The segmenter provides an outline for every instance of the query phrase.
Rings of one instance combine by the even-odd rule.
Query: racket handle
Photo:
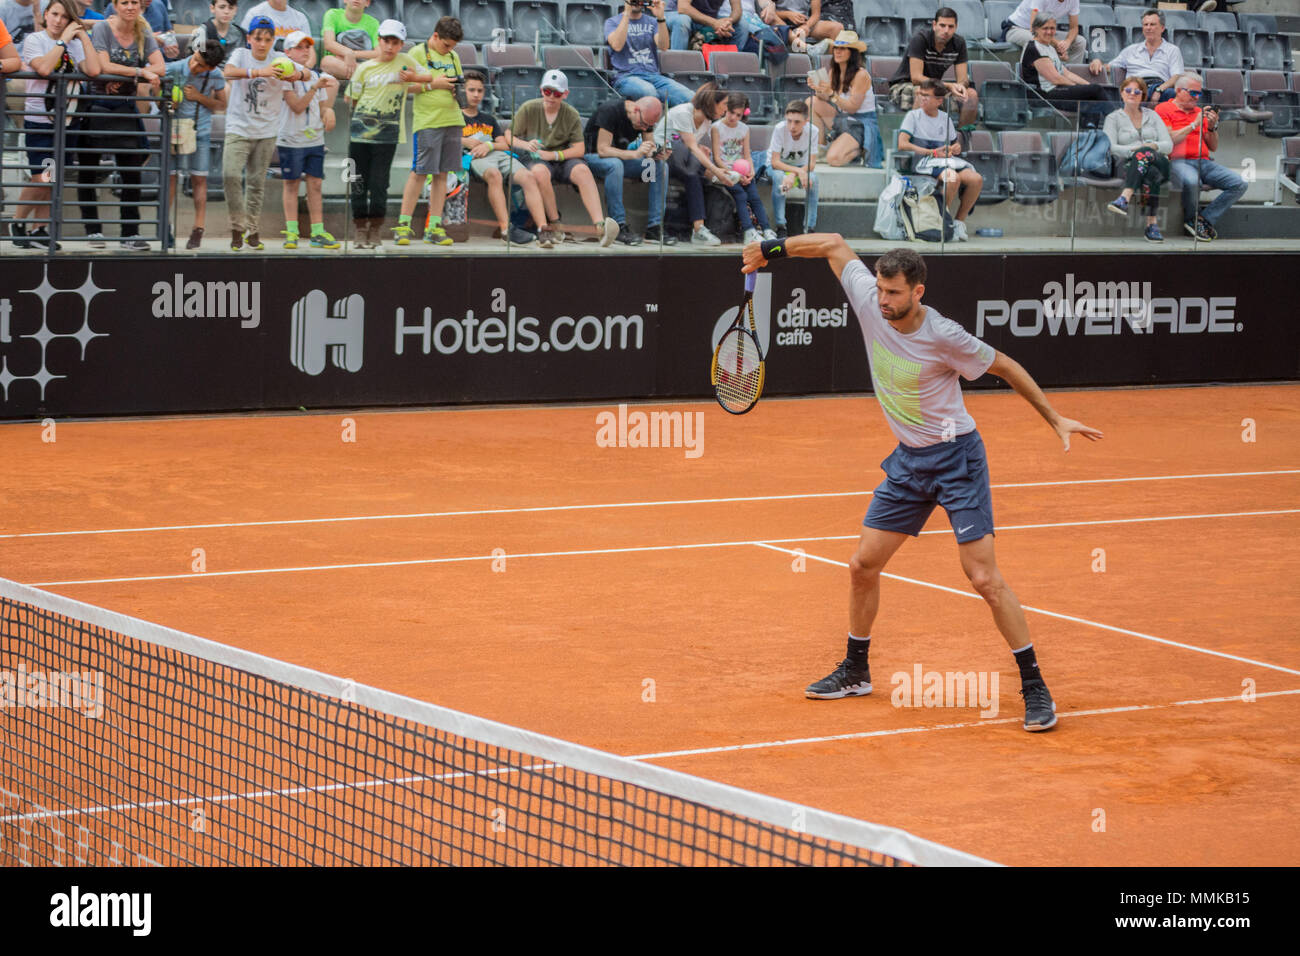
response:
[[[755,273],[750,273],[745,276],[745,291],[748,293],[753,293],[755,289],[757,274]]]

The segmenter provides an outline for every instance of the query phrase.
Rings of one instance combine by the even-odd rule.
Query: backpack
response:
[[[705,226],[725,244],[739,242],[741,238],[736,203],[730,192],[720,186],[710,185],[705,187]]]
[[[909,183],[902,196],[900,210],[905,231],[909,240],[933,242],[948,241],[953,238],[954,230],[951,218],[946,209],[940,205],[932,193],[919,194],[917,189]]]
[[[1109,178],[1112,174],[1112,157],[1110,151],[1111,144],[1104,132],[1099,129],[1086,129],[1081,132],[1066,150],[1062,158],[1059,172],[1061,176],[1068,177],[1089,176],[1095,178]]]
[[[877,200],[877,212],[874,227],[875,232],[886,239],[895,240],[907,239],[907,234],[902,221],[901,206],[902,196],[909,184],[907,179],[895,173]]]

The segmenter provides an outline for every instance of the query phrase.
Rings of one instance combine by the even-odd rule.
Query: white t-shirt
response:
[[[275,138],[279,132],[285,84],[282,80],[259,77],[252,79],[241,78],[227,79],[230,89],[227,102],[226,132],[252,139]],[[225,65],[239,70],[258,69],[268,66],[277,54],[269,53],[266,59],[256,60],[250,47],[242,47],[232,52]]]
[[[262,2],[252,7],[241,22],[241,26],[247,34],[252,18],[259,16],[267,16],[275,25],[275,40],[282,41],[293,31],[301,31],[309,36],[314,34],[309,20],[306,15],[290,6],[283,11],[276,11],[269,2]]]
[[[819,132],[817,127],[810,122],[806,122],[801,135],[797,140],[790,134],[786,121],[782,120],[774,127],[769,143],[769,157],[778,159],[790,166],[803,167],[807,164],[809,147],[816,149],[819,143]]]
[[[24,109],[29,115],[24,118],[28,125],[36,124],[51,125],[52,121],[46,114],[47,110],[44,97],[49,85],[48,80],[34,79],[27,81]],[[49,53],[56,45],[55,39],[42,29],[42,31],[30,34],[24,39],[20,56],[25,65]],[[80,39],[75,39],[68,44],[68,54],[79,68],[86,58]]]
[[[726,168],[730,168],[733,163],[744,158],[744,148],[745,138],[749,131],[748,125],[740,121],[734,129],[727,126],[725,122],[719,121],[712,125],[710,136],[715,131],[718,135],[720,156],[715,156],[715,162]]]
[[[1080,0],[1021,0],[1019,5],[1009,18],[1015,26],[1030,30],[1034,13],[1046,14],[1056,18],[1059,36],[1063,39],[1068,31],[1068,19],[1070,15],[1080,16]]]
[[[277,146],[292,148],[304,148],[324,145],[324,125],[321,113],[322,104],[328,100],[328,91],[322,88],[315,92],[303,113],[294,113],[287,99],[282,102],[279,132],[276,140]],[[310,71],[312,76],[306,81],[295,81],[286,85],[297,96],[302,96],[319,77],[318,73]]]
[[[711,142],[709,135],[713,123],[706,118],[698,128],[694,124],[694,109],[692,103],[688,102],[670,108],[664,115],[656,132],[656,141],[672,146],[671,134],[676,133],[688,133],[693,135],[698,145],[708,150]]]
[[[930,149],[945,147],[952,143],[958,136],[949,113],[939,112],[933,117],[927,115],[922,108],[916,108],[907,113],[900,127],[900,132],[907,132],[915,145]]]
[[[870,365],[874,391],[890,428],[901,443],[915,448],[932,445],[975,430],[975,422],[965,408],[958,377],[975,380],[986,372],[996,357],[995,350],[928,306],[921,327],[909,335],[898,332],[880,314],[875,277],[862,261],[852,261],[841,272],[841,283],[860,324]]]

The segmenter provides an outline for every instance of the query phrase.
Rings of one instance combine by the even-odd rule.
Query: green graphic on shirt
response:
[[[871,362],[872,376],[877,398],[886,414],[900,423],[910,425],[920,425],[925,422],[920,409],[919,383],[922,364],[896,355],[886,349],[878,341],[873,343]]]

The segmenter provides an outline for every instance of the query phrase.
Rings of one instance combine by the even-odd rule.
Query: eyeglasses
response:
[[[560,91],[551,89],[543,89],[542,92],[545,97],[561,98],[565,95]]]
[[[1198,99],[1203,96],[1203,90],[1186,90],[1189,96],[1193,98]]]
[[[1140,95],[1143,91],[1137,87],[1127,87],[1122,91],[1125,93],[1132,94],[1136,94]]]

